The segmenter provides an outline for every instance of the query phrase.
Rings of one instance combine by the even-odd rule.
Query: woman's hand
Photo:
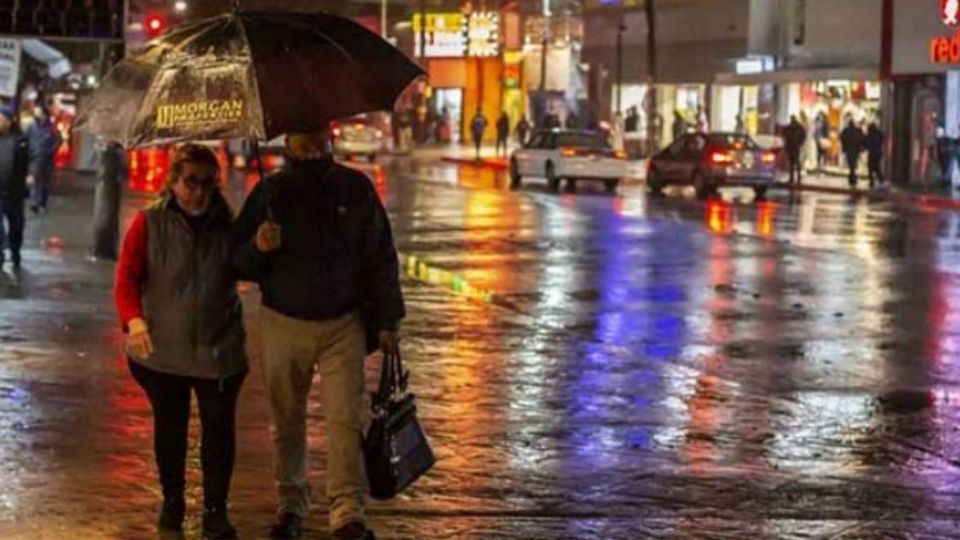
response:
[[[140,360],[144,360],[153,354],[154,351],[148,328],[145,321],[141,318],[134,318],[129,321],[127,325],[128,329],[125,346],[128,354],[134,359]]]

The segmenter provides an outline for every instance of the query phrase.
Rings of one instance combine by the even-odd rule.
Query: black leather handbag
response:
[[[364,442],[364,454],[370,493],[374,499],[383,500],[395,497],[431,468],[435,462],[435,457],[425,433],[416,416],[415,396],[407,391],[409,372],[404,371],[399,350],[384,351],[379,390],[372,395],[373,419]]]

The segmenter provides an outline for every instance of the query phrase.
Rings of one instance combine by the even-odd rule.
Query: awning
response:
[[[22,48],[23,52],[35,60],[48,66],[48,73],[51,78],[56,79],[71,72],[72,68],[70,61],[64,56],[62,52],[55,48],[50,46],[38,39],[22,39]]]
[[[842,67],[795,69],[787,69],[753,74],[719,73],[715,79],[715,84],[728,85],[746,85],[779,84],[836,80],[869,81],[875,81],[880,79],[879,67],[868,67]]]

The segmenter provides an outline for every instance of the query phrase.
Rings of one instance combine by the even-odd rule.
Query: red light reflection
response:
[[[706,204],[705,211],[705,222],[711,231],[720,234],[727,234],[732,231],[735,221],[733,213],[733,208],[730,203],[720,200],[711,200]]]

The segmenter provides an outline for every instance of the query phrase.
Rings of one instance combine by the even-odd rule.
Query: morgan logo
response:
[[[940,15],[944,25],[952,27],[960,25],[960,0],[940,0]]]

